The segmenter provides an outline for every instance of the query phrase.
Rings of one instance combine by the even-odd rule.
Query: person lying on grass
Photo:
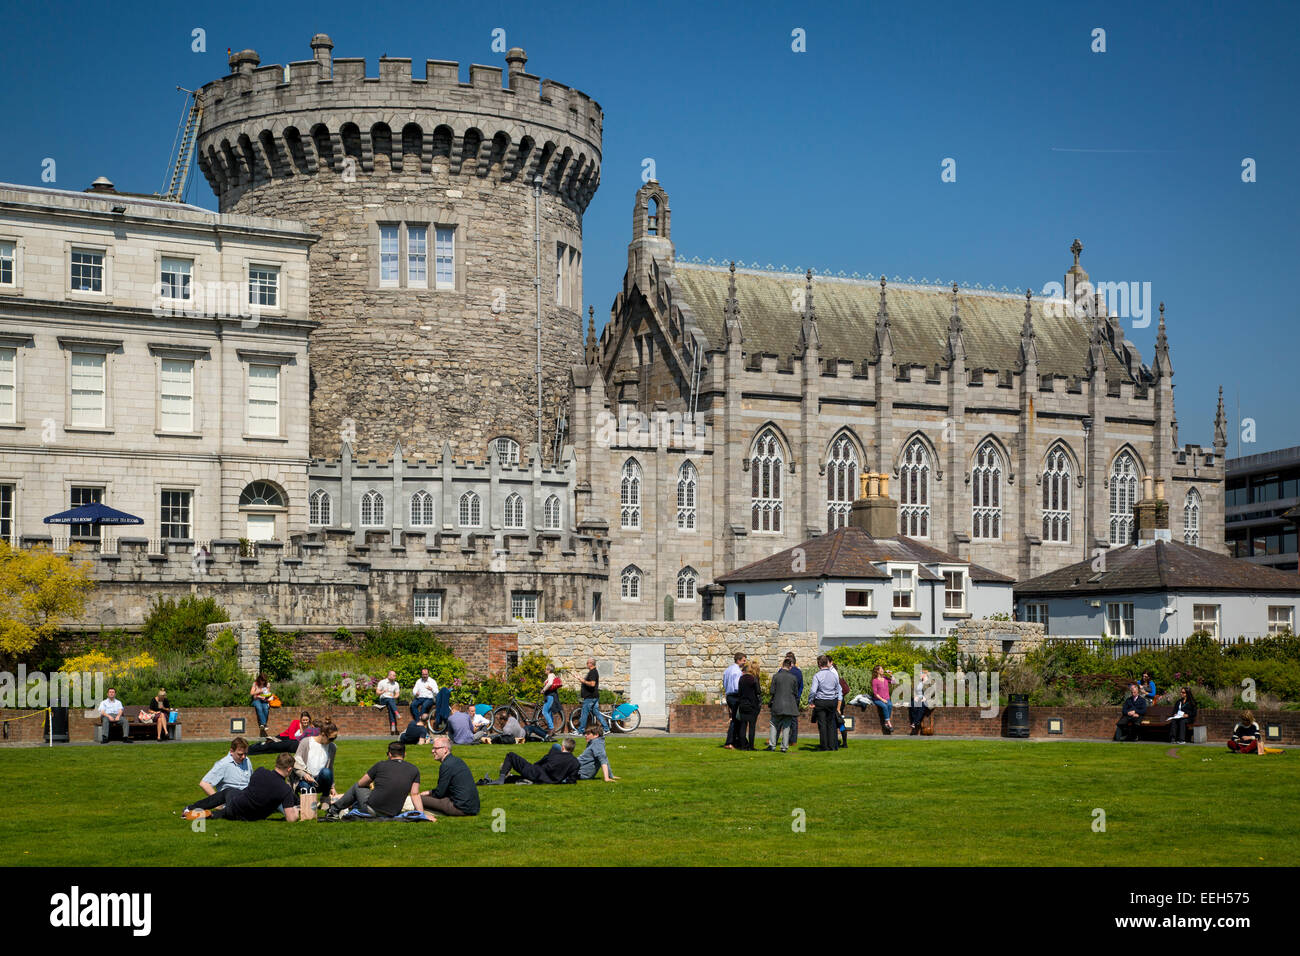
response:
[[[497,780],[485,777],[479,781],[479,785],[498,785],[507,783],[512,771],[519,775],[517,782],[545,784],[560,784],[575,783],[579,778],[579,760],[573,756],[575,741],[567,737],[559,750],[553,748],[534,765],[515,752],[508,753],[503,762]]]
[[[229,795],[224,805],[216,809],[187,809],[183,815],[186,820],[204,818],[252,821],[262,820],[281,809],[287,822],[297,822],[299,818],[298,800],[287,779],[294,767],[294,755],[281,753],[277,756],[274,770],[259,768],[252,772],[247,788],[236,791],[221,791]]]

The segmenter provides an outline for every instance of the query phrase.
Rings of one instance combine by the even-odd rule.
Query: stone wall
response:
[[[1012,656],[1021,657],[1027,652],[1040,646],[1044,640],[1044,629],[1042,624],[1016,621],[970,620],[961,622],[953,628],[959,651],[964,654],[978,657],[997,656],[1006,652]]]
[[[631,647],[638,644],[662,645],[664,654],[665,700],[670,705],[685,691],[702,691],[711,696],[719,695],[723,671],[732,663],[734,652],[743,651],[768,674],[778,668],[785,653],[794,652],[804,667],[815,666],[819,643],[815,632],[780,633],[775,622],[624,621],[600,622],[520,624],[517,630],[519,655],[535,651],[548,655],[560,667],[569,669],[565,685],[574,689],[588,657],[597,659],[603,687],[625,691],[636,704],[643,689],[631,686]]]

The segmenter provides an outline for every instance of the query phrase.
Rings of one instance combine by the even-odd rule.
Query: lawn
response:
[[[714,739],[612,737],[607,744],[618,783],[586,782],[570,787],[514,786],[482,788],[482,815],[427,823],[242,823],[210,821],[197,833],[178,814],[185,802],[198,796],[197,780],[225,748],[215,743],[149,744],[1,750],[0,862],[19,865],[428,865],[453,858],[472,865],[809,865],[1131,865],[1139,854],[1182,866],[1289,866],[1300,856],[1300,751],[1262,758],[1232,755],[1218,748],[1094,743],[915,739],[857,741],[841,752],[744,753],[722,750]],[[384,754],[385,741],[339,741],[340,792]],[[457,747],[477,777],[497,770],[505,747]],[[426,784],[436,779],[436,766],[426,746],[410,750]],[[516,748],[533,760],[548,748],[536,743]],[[1105,832],[1094,831],[1097,808],[1105,812]],[[275,758],[263,755],[253,764],[269,767]]]

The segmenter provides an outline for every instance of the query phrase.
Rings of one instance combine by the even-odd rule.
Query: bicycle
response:
[[[498,732],[503,729],[507,720],[513,715],[525,728],[531,724],[545,728],[546,722],[543,714],[544,702],[538,703],[521,701],[512,695],[508,702],[495,708],[492,713],[493,731]],[[566,718],[562,704],[557,700],[551,712],[556,733],[562,731],[566,724]]]
[[[625,702],[620,704],[605,706],[597,705],[598,712],[612,731],[622,733],[631,733],[639,727],[641,720],[641,714],[637,705]],[[580,725],[582,711],[580,705],[574,708],[569,717],[569,726],[572,733],[580,734],[585,730]]]

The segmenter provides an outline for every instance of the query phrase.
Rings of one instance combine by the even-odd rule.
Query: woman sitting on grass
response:
[[[1234,726],[1232,737],[1227,744],[1229,750],[1238,753],[1259,753],[1261,732],[1251,711],[1243,711],[1240,722]]]

